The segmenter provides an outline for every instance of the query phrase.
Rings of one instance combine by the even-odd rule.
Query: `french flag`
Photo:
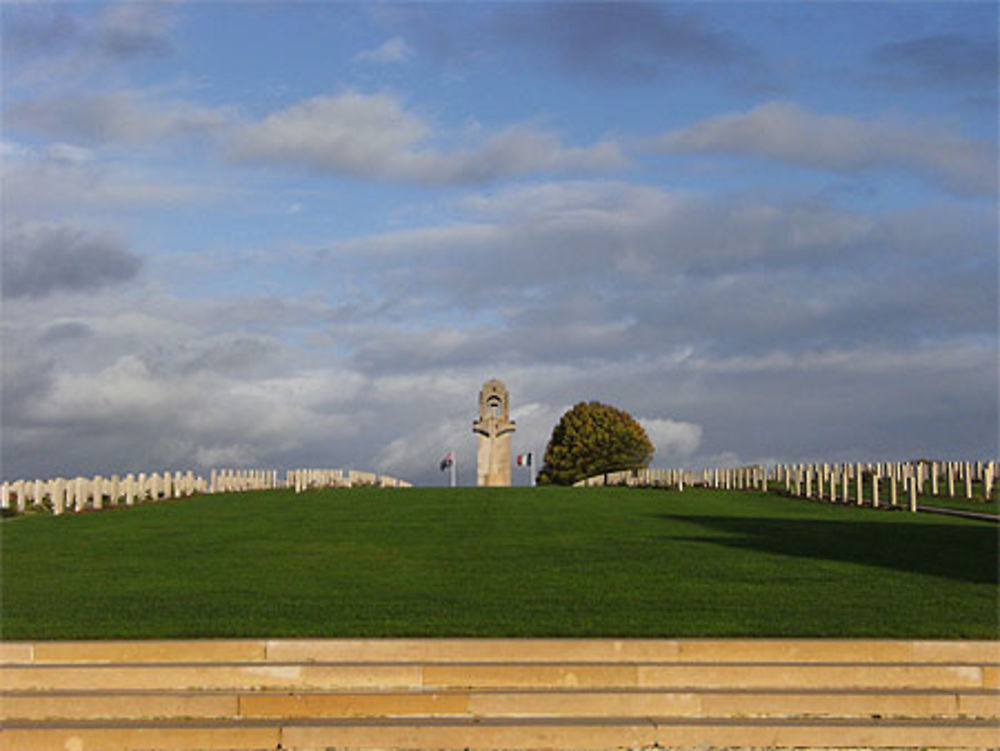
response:
[[[533,465],[533,452],[529,452],[524,454],[519,454],[516,458],[516,466],[522,466],[529,467]]]

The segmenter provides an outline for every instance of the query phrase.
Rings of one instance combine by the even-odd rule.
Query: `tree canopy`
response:
[[[563,415],[554,429],[545,452],[543,467],[537,478],[540,484],[571,484],[582,479],[607,472],[647,467],[655,450],[643,427],[626,412],[596,401],[578,403]]]

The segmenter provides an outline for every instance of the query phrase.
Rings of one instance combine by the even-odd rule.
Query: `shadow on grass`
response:
[[[891,524],[858,520],[842,521],[655,514],[660,519],[700,525],[725,534],[700,537],[687,536],[682,539],[729,547],[811,559],[840,561],[949,578],[974,583],[998,583],[997,559],[1000,543],[995,526],[928,524]]]

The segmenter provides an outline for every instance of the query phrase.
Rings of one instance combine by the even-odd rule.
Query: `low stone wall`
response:
[[[120,475],[66,478],[7,482],[0,484],[0,508],[7,512],[25,513],[30,510],[45,509],[55,515],[188,497],[197,494],[207,494],[288,488],[301,492],[312,488],[373,486],[384,487],[410,487],[409,483],[392,477],[354,470],[332,469],[302,469],[286,470],[284,480],[276,469],[212,469],[207,478],[192,471],[169,471]]]

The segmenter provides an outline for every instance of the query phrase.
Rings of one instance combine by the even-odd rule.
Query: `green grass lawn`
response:
[[[293,492],[277,491],[212,496],[77,515],[18,517],[1,522],[2,572],[0,619],[3,639],[183,637],[600,636],[998,637],[998,528],[991,523],[815,503],[762,494],[690,489],[683,492],[610,488],[420,489],[372,489]]]
[[[964,486],[956,489],[956,496],[952,498],[946,495],[933,496],[929,494],[918,496],[918,507],[926,506],[964,510],[995,515],[1000,515],[1000,500],[996,496],[998,492],[994,491],[994,497],[990,499],[984,498],[981,483],[973,483],[973,499],[964,498]]]

